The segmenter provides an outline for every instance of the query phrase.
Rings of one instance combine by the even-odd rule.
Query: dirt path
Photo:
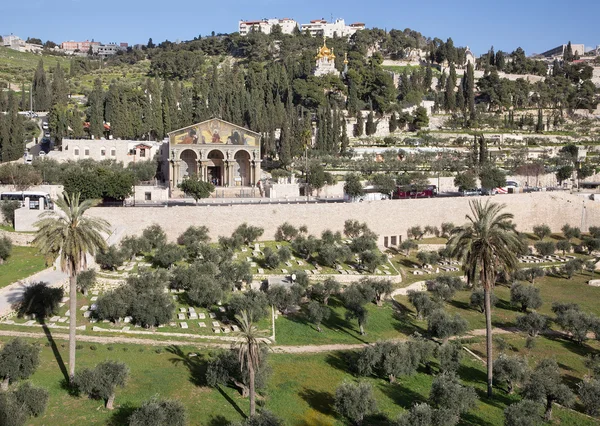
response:
[[[101,336],[77,335],[77,341],[82,342],[104,344],[134,344],[154,346],[169,346],[173,345],[182,346],[192,346],[200,348],[219,348],[226,349],[231,347],[231,344],[219,343],[198,342],[187,340],[163,340],[165,341],[151,339],[123,337],[117,336]],[[317,353],[334,351],[358,349],[365,346],[365,344],[334,344],[330,345],[283,346],[275,345],[271,347],[274,353]],[[46,339],[47,337],[45,333],[37,332],[24,332],[0,330],[0,336]],[[68,334],[60,333],[51,333],[52,338],[58,340],[68,340]]]

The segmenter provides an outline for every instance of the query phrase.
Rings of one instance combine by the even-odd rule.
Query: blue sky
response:
[[[404,29],[408,27],[430,37],[453,38],[455,45],[469,45],[476,54],[485,53],[490,46],[510,52],[520,45],[528,53],[540,52],[568,41],[594,47],[600,43],[600,32],[596,22],[600,14],[600,0],[581,0],[573,3],[535,0],[473,0],[451,1],[429,0],[414,1],[382,0],[367,1],[347,0],[251,0],[222,0],[218,1],[184,0],[157,1],[151,0],[0,0],[0,34],[15,34],[25,38],[29,36],[56,41],[95,39],[102,42],[146,43],[151,36],[154,42],[184,40],[213,32],[236,32],[238,19],[257,19],[271,17],[289,17],[301,22],[319,18],[343,18],[348,22],[365,22],[368,27]]]

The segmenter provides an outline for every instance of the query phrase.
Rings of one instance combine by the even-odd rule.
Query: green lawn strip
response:
[[[117,390],[116,410],[111,413],[104,409],[101,401],[70,395],[64,388],[64,378],[53,350],[45,339],[38,339],[41,349],[41,365],[30,380],[36,385],[45,387],[50,393],[48,408],[43,416],[27,423],[33,425],[56,424],[106,424],[111,418],[114,424],[123,425],[128,414],[146,400],[156,395],[180,400],[186,407],[191,425],[222,424],[241,419],[239,411],[247,413],[249,400],[242,398],[236,390],[224,387],[219,391],[204,386],[204,363],[208,352],[189,347],[173,348],[159,348],[141,345],[101,344],[78,343],[77,369],[92,367],[103,360],[118,360],[126,363],[132,369],[126,388]],[[269,361],[272,373],[268,386],[259,402],[291,425],[342,425],[346,423],[333,411],[333,397],[336,387],[344,380],[354,381],[359,380],[350,373],[346,354],[341,351],[322,354],[270,354]],[[373,378],[359,378],[372,384],[380,413],[393,419],[415,403],[426,401],[433,377],[421,371],[414,376],[400,377],[397,383],[389,384],[386,380]],[[483,364],[466,356],[458,373],[464,383],[475,387],[480,397],[479,405],[463,418],[462,424],[475,425],[502,425],[504,406],[518,400],[518,396],[508,396],[498,388],[492,401],[485,398],[485,372]],[[570,351],[559,342],[548,341],[547,347],[542,337],[531,354],[538,357],[554,354],[559,362],[568,368],[574,368],[577,379],[581,376],[581,368],[569,360],[573,357]],[[562,424],[577,425],[592,425],[597,423],[575,412],[556,408],[555,414]],[[55,340],[56,351],[64,363],[68,358],[68,342]],[[387,424],[383,416],[377,416],[367,424],[374,425]],[[470,344],[476,352],[483,339]],[[197,357],[187,357],[189,352],[198,353]],[[2,337],[3,344],[11,339]]]
[[[276,328],[276,345],[315,345],[338,344],[355,344],[376,342],[377,340],[405,338],[415,329],[410,323],[405,323],[404,319],[398,318],[391,303],[387,302],[383,306],[379,307],[374,304],[367,305],[368,317],[366,328],[366,335],[360,336],[357,320],[346,320],[345,315],[346,310],[337,299],[330,299],[331,314],[328,320],[323,322],[321,326],[322,332],[318,332],[314,326],[307,320],[304,311],[284,316],[280,315],[275,324]]]
[[[46,268],[45,259],[39,252],[37,248],[22,246],[13,246],[11,255],[4,263],[0,265],[0,288],[2,288],[45,269]]]
[[[542,307],[536,311],[550,317],[555,317],[551,310],[553,302],[572,303],[578,303],[582,310],[600,316],[600,305],[597,301],[600,296],[600,288],[588,286],[587,281],[591,278],[589,273],[575,275],[571,280],[547,276],[536,280],[534,285],[539,288],[543,303]],[[498,303],[493,310],[492,322],[495,327],[516,327],[516,319],[519,315],[523,315],[519,308],[510,304],[510,288],[505,285],[497,285],[494,290],[494,294],[498,297]],[[449,312],[458,314],[468,321],[470,329],[485,329],[485,319],[483,314],[476,310],[469,307],[471,290],[458,291],[452,301],[447,302],[443,305]],[[407,309],[414,313],[414,308],[408,301],[408,296],[396,296],[395,299]],[[426,327],[426,321],[421,322],[413,321],[417,326]]]

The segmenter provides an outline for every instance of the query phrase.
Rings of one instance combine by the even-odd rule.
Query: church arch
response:
[[[196,175],[198,170],[197,154],[191,149],[186,149],[181,152],[180,157],[181,161],[180,172],[180,180],[183,180],[184,177],[189,176]]]

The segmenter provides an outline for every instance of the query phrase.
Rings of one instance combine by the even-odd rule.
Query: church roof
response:
[[[315,59],[319,60],[317,59],[325,58],[330,60],[334,60],[336,57],[334,53],[332,47],[331,49],[326,46],[326,37],[324,37],[323,40],[323,45],[322,47],[318,49],[316,58]]]
[[[213,119],[206,120],[202,122],[193,124],[180,129],[174,130],[167,133],[169,136],[176,133],[180,133],[181,131],[200,126],[213,122],[218,121],[232,126],[237,127],[247,133],[252,134],[259,138],[262,136],[258,133],[250,130],[242,126],[237,125],[218,118],[211,118]]]

